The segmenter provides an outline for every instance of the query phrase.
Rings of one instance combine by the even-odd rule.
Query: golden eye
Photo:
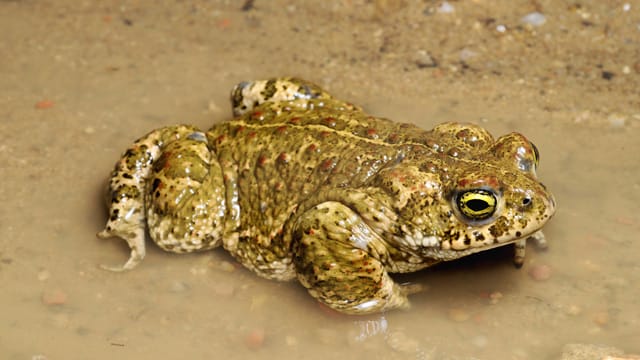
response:
[[[472,220],[483,220],[492,216],[496,210],[497,202],[495,194],[489,190],[481,189],[473,189],[458,193],[456,200],[456,204],[461,214]]]

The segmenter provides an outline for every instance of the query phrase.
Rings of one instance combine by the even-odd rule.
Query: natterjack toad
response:
[[[206,132],[185,124],[158,129],[137,140],[123,155],[112,174],[108,190],[109,220],[100,238],[121,237],[131,248],[130,260],[119,270],[134,268],[145,256],[145,228],[157,245],[168,251],[183,253],[224,246],[243,266],[266,278],[281,280],[298,279],[311,295],[332,308],[345,313],[362,314],[408,306],[408,289],[394,282],[389,273],[414,272],[432,265],[514,242],[516,264],[523,264],[526,238],[544,239],[540,230],[555,212],[554,198],[536,177],[539,155],[534,145],[518,132],[494,139],[486,130],[474,125],[446,123],[429,130],[370,116],[356,106],[336,99],[314,84],[298,79],[285,78],[241,83],[231,92],[235,120],[219,123]]]

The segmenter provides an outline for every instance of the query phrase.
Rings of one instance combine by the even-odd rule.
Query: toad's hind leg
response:
[[[349,314],[364,314],[399,308],[409,308],[407,296],[412,290],[396,284],[384,268],[384,264],[388,259],[388,253],[381,238],[354,212],[346,206],[337,202],[325,202],[304,213],[297,223],[294,235],[294,261],[299,280],[308,290],[310,294],[334,310]]]
[[[299,99],[325,99],[332,98],[332,96],[316,84],[308,81],[296,78],[275,78],[273,79],[242,82],[233,87],[231,94],[232,109],[234,116],[239,116],[251,111],[260,105],[266,102],[270,102],[289,101]]]
[[[211,249],[221,244],[226,211],[225,190],[222,171],[215,155],[209,148],[206,135],[201,132],[194,132],[185,138],[167,144],[162,154],[154,165],[154,171],[149,181],[146,201],[147,211],[147,224],[151,238],[163,249],[171,252],[182,253]]]
[[[147,221],[154,230],[151,234],[155,241],[168,238],[157,234],[157,226],[166,216],[156,215],[165,212],[170,216],[181,217],[176,223],[183,225],[185,221],[202,220],[202,212],[212,212],[219,214],[224,212],[224,202],[218,205],[186,214],[184,210],[189,205],[196,207],[197,201],[189,200],[189,190],[193,190],[210,180],[202,174],[220,172],[216,162],[212,161],[206,145],[206,137],[194,127],[180,125],[158,129],[137,140],[123,155],[116,165],[111,177],[107,191],[107,198],[109,209],[109,219],[104,230],[97,234],[100,238],[120,237],[126,241],[131,250],[130,257],[123,267],[102,267],[116,271],[133,269],[145,257],[145,226]],[[190,148],[186,153],[188,160],[175,162],[171,161],[180,155],[169,151],[181,147]],[[169,187],[165,190],[162,180],[167,179],[166,184],[180,183],[180,177],[186,186],[179,189]],[[179,193],[182,197],[174,199],[171,205],[169,190],[174,194]],[[160,211],[156,208],[163,203],[167,206]],[[202,169],[210,162],[215,163],[208,169]],[[149,214],[153,215],[154,222],[148,222]],[[215,224],[215,218],[210,222]],[[189,169],[193,164],[194,170]],[[198,155],[203,158],[197,160]]]

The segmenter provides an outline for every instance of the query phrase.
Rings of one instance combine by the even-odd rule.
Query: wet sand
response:
[[[630,353],[640,353],[639,261],[640,201],[640,3],[633,1],[585,1],[570,6],[559,0],[535,1],[366,1],[290,2],[286,1],[102,2],[0,0],[0,167],[3,180],[0,189],[0,309],[0,357],[7,359],[217,358],[490,359],[558,359],[565,343],[603,343]],[[556,196],[559,211],[545,229],[550,248],[543,252],[530,245],[523,269],[514,269],[509,248],[484,253],[400,278],[426,286],[427,290],[412,297],[413,309],[366,317],[338,316],[322,308],[297,284],[265,281],[241,268],[222,250],[182,256],[165,253],[150,244],[146,260],[134,271],[115,274],[98,269],[98,264],[121,264],[129,255],[124,242],[98,240],[95,235],[107,221],[102,189],[116,159],[134,139],[157,127],[187,122],[203,128],[231,117],[227,94],[235,82],[292,74],[317,82],[337,96],[363,106],[369,113],[430,128],[439,122],[455,120],[480,124],[496,135],[519,130],[541,149],[540,177]]]

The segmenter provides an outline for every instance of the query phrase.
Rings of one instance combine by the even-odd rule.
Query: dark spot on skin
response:
[[[123,172],[122,177],[127,179],[131,179],[134,177],[130,174],[128,173],[124,173]]]
[[[110,220],[113,221],[117,220],[119,212],[119,209],[114,209],[110,217]]]
[[[155,192],[161,184],[161,181],[157,178],[153,180],[152,187],[152,192]]]
[[[263,91],[262,90],[262,94],[266,100],[270,99],[273,97],[277,90],[275,85],[277,81],[273,80],[268,80],[265,85],[265,87]]]
[[[516,231],[515,236],[517,237],[521,237],[522,233],[520,231]]]
[[[489,231],[490,233],[494,238],[500,235],[500,232],[498,228],[494,225],[494,226],[489,227]]]

